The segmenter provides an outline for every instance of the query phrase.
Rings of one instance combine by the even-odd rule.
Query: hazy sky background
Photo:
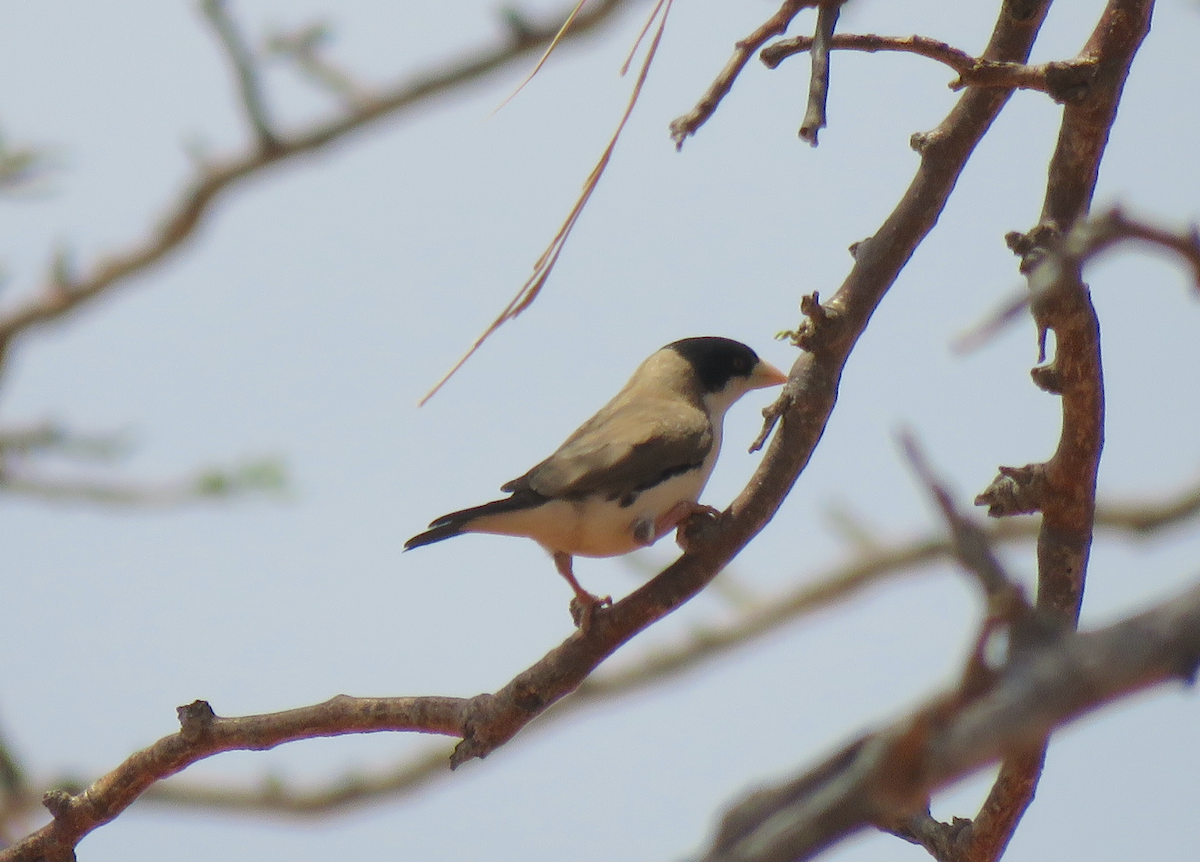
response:
[[[491,499],[609,398],[643,357],[678,337],[715,333],[741,339],[785,369],[796,352],[771,336],[796,324],[801,293],[832,294],[850,266],[847,246],[873,233],[917,168],[909,135],[932,128],[955,102],[949,69],[912,55],[836,53],[827,129],[815,151],[797,139],[809,74],[805,55],[770,71],[753,61],[713,120],[676,154],[666,124],[693,104],[742,38],[777,8],[775,3],[678,0],[642,101],[543,298],[502,332],[423,410],[413,405],[507,302],[566,213],[619,115],[631,84],[615,75],[648,10],[639,6],[602,37],[564,50],[508,108],[488,119],[528,63],[257,179],[221,200],[196,240],[157,269],[20,345],[0,396],[0,418],[9,426],[54,418],[80,431],[131,430],[138,448],[115,474],[152,480],[271,455],[286,458],[293,495],[151,513],[0,498],[5,594],[0,642],[0,725],[34,777],[95,776],[176,727],[174,707],[204,697],[223,716],[273,711],[347,695],[472,694],[497,689],[569,634],[568,589],[533,542],[471,536],[401,556],[402,542],[440,513]],[[659,688],[519,740],[412,799],[388,799],[310,824],[137,808],[83,840],[81,860],[229,859],[676,860],[696,851],[734,795],[811,763],[861,730],[895,717],[955,677],[982,610],[966,578],[946,567],[887,584]],[[885,300],[847,367],[839,403],[819,449],[777,518],[733,566],[740,585],[760,595],[812,579],[853,552],[830,527],[830,507],[852,510],[886,542],[940,527],[894,443],[898,427],[912,427],[965,504],[992,479],[996,466],[1046,459],[1058,439],[1059,403],[1028,380],[1037,355],[1032,323],[1019,323],[974,356],[953,357],[948,343],[1021,287],[1002,235],[1035,224],[1061,110],[1041,94],[1017,93],[969,165],[939,223]],[[5,3],[0,39],[0,127],[7,139],[49,146],[62,166],[45,195],[0,201],[0,259],[8,276],[0,304],[36,288],[56,245],[70,247],[81,266],[140,240],[189,176],[188,145],[226,154],[248,139],[224,56],[192,2]],[[1042,784],[1007,860],[1187,858],[1197,843],[1200,702],[1174,686],[1105,711],[1056,736]],[[1200,307],[1173,263],[1123,254],[1088,270],[1103,327],[1109,414],[1101,493],[1153,497],[1185,487],[1200,471],[1196,375],[1200,365]],[[1200,211],[1197,4],[1164,0],[1131,75],[1096,197],[1181,225]],[[254,38],[324,17],[336,26],[332,57],[367,83],[383,84],[501,36],[496,4],[236,0],[231,8]],[[1101,538],[1093,553],[1083,624],[1106,622],[1175,593],[1196,576],[1200,532],[1142,546]],[[314,785],[348,771],[378,772],[430,740],[382,734],[219,756],[187,772],[188,777]],[[842,31],[929,35],[978,54],[992,25],[995,3],[854,1],[842,16]],[[757,463],[746,451],[770,395],[754,393],[729,414],[723,456],[703,500],[724,507]],[[1074,56],[1104,5],[1096,0],[1058,0],[1034,52],[1035,62]],[[283,132],[333,110],[332,102],[279,64],[266,76],[270,106]],[[579,561],[576,572],[591,591],[621,596],[677,552],[667,540],[635,560]],[[624,648],[611,662],[621,665],[730,612],[709,592]],[[867,834],[830,855],[857,862],[929,858],[893,837]],[[987,775],[935,800],[936,816],[973,815]],[[1015,572],[1032,576],[1031,551],[1008,554]],[[810,12],[792,30],[811,33]]]

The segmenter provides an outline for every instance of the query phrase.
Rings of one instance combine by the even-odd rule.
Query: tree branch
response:
[[[248,179],[290,159],[322,149],[382,119],[389,118],[490,73],[542,48],[556,36],[562,19],[541,25],[527,23],[519,32],[510,29],[509,39],[493,47],[477,47],[374,93],[364,92],[356,97],[352,110],[277,138],[277,146],[266,150],[260,146],[214,161],[194,177],[148,236],[124,249],[100,258],[83,274],[65,278],[48,277],[41,290],[0,315],[0,365],[13,341],[34,328],[61,318],[74,309],[145,272],[177,250],[193,236],[217,198]],[[564,39],[577,40],[593,32],[633,0],[599,0],[579,15]]]
[[[1047,254],[1059,245],[1059,238],[1087,215],[1103,153],[1132,61],[1148,30],[1154,0],[1110,0],[1080,56],[1096,60],[1096,73],[1081,97],[1065,106],[1057,149],[1050,163],[1048,184],[1040,224],[1028,237],[1010,237],[1010,244],[1022,257],[1022,270],[1029,275],[1032,307],[1044,348],[1046,330],[1055,332],[1056,356],[1051,364],[1034,370],[1034,380],[1044,389],[1062,395],[1062,431],[1057,449],[1048,463],[1022,468],[1027,488],[1033,488],[1043,520],[1038,540],[1038,611],[1074,628],[1078,621],[1093,533],[1096,479],[1104,437],[1104,395],[1098,320],[1079,268],[1055,266]],[[1044,745],[1010,753],[975,820],[965,828],[954,827],[957,858],[971,862],[999,859],[1032,799],[1046,758]]]
[[[721,101],[730,91],[736,79],[755,52],[765,44],[767,40],[786,31],[792,20],[802,9],[818,5],[819,0],[784,0],[779,10],[762,25],[747,37],[735,43],[733,56],[692,110],[671,122],[670,131],[677,150],[681,149],[686,138],[694,134],[715,112]]]
[[[827,572],[795,579],[804,585],[749,607],[733,622],[717,626],[692,628],[690,636],[679,644],[651,651],[630,667],[591,676],[526,731],[543,730],[578,711],[642,691],[685,672],[698,670],[712,661],[755,642],[812,613],[845,600],[882,579],[919,571],[937,561],[955,557],[954,543],[940,534],[886,545],[875,543],[866,551]],[[333,779],[315,789],[295,790],[272,781],[259,788],[171,781],[154,785],[140,798],[145,802],[228,811],[310,816],[315,813],[331,813],[372,799],[412,794],[432,781],[449,775],[445,765],[452,749],[440,748],[408,758],[374,775],[352,774]],[[1149,536],[1200,516],[1200,488],[1200,483],[1164,500],[1116,503],[1097,507],[1097,526],[1116,535]],[[1038,525],[1031,519],[1004,519],[983,526],[983,541],[993,546],[1027,542],[1037,537]]]
[[[838,50],[850,50],[874,53],[883,51],[910,53],[941,62],[957,72],[959,77],[948,85],[953,91],[969,87],[991,87],[1011,89],[1027,89],[1045,92],[1060,103],[1075,101],[1082,97],[1096,70],[1095,58],[1080,57],[1070,61],[1060,61],[1034,65],[977,58],[944,42],[924,36],[894,37],[865,34],[836,34],[828,47]],[[778,41],[760,51],[760,59],[769,69],[777,68],[787,57],[810,51],[815,43],[812,37],[798,36]]]
[[[808,102],[805,115],[799,130],[799,137],[815,148],[818,144],[818,132],[826,126],[826,108],[828,95],[830,71],[830,45],[840,13],[841,3],[819,5],[818,10],[816,29],[812,44],[811,65]]]
[[[1200,660],[1200,585],[1149,611],[1090,633],[1069,633],[997,668],[995,685],[982,698],[964,698],[960,689],[948,691],[906,718],[881,731],[860,737],[819,765],[788,782],[759,791],[731,807],[702,862],[779,862],[810,859],[828,846],[868,826],[906,820],[920,814],[932,792],[1001,758],[1024,757],[1044,749],[1044,740],[1055,729],[1103,705],[1175,679],[1193,683]]]

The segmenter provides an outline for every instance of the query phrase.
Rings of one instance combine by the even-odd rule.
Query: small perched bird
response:
[[[720,448],[724,415],[730,406],[749,390],[780,385],[788,378],[741,342],[719,337],[695,337],[670,343],[643,362],[618,394],[570,436],[551,456],[501,488],[509,497],[445,515],[431,522],[428,530],[406,541],[405,551],[469,532],[531,537],[552,555],[557,568],[575,592],[578,622],[585,627],[597,607],[609,603],[584,590],[571,569],[573,556],[602,557],[621,555],[652,544],[696,513],[718,514],[697,501],[715,465]]]

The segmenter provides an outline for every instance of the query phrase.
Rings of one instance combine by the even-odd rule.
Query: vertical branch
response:
[[[811,63],[808,103],[805,116],[799,130],[799,137],[815,148],[818,144],[818,131],[826,126],[826,108],[829,85],[830,65],[830,50],[834,32],[840,13],[840,3],[819,6],[815,33],[810,51]]]
[[[1050,164],[1046,194],[1039,226],[1027,236],[1010,236],[1010,244],[1023,258],[1022,270],[1029,274],[1034,297],[1032,308],[1044,344],[1045,332],[1054,330],[1056,354],[1051,364],[1033,369],[1036,384],[1062,397],[1062,430],[1058,446],[1050,461],[1021,475],[1043,515],[1038,541],[1038,609],[1073,628],[1078,621],[1094,527],[1096,478],[1104,439],[1104,395],[1098,319],[1079,270],[1054,254],[1062,235],[1089,211],[1099,168],[1131,63],[1149,28],[1154,0],[1110,0],[1080,57],[1098,60],[1094,77],[1079,100],[1065,105],[1057,147]],[[1005,760],[993,787],[971,826],[959,834],[960,858],[974,862],[999,859],[1032,799],[1045,761],[1045,747]]]

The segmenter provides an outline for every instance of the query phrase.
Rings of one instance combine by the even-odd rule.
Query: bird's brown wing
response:
[[[668,478],[701,466],[713,443],[712,427],[706,413],[697,406],[679,399],[626,399],[618,397],[575,432],[554,454],[521,477],[503,486],[504,491],[528,489],[549,498],[578,499],[598,494],[614,500],[632,497]]]

